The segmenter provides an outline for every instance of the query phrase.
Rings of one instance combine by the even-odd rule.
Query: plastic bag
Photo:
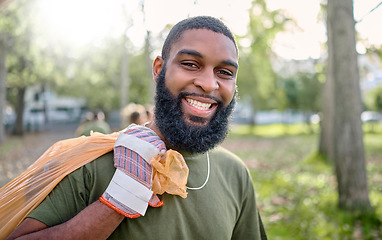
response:
[[[88,137],[83,136],[76,138],[60,141],[51,146],[41,157],[16,178],[0,189],[0,240],[5,239],[25,218],[32,210],[38,206],[53,189],[64,177],[75,170],[112,150],[120,132],[109,134],[93,133]],[[156,194],[162,194],[166,192],[170,194],[175,194],[185,198],[187,197],[186,186],[189,170],[181,154],[173,150],[167,150],[165,159],[161,159],[160,155],[151,159],[150,163],[153,169],[153,182],[152,191]]]
[[[152,191],[156,194],[162,194],[166,192],[170,194],[178,195],[184,198],[187,198],[186,186],[189,170],[182,155],[178,152],[170,149],[171,150],[166,151],[166,157],[162,159],[160,155],[150,160],[150,164],[153,169],[153,180]]]
[[[83,136],[76,138],[60,141],[51,146],[41,157],[16,178],[0,189],[0,239],[5,239],[25,218],[34,208],[38,206],[53,189],[65,176],[82,166],[92,161],[98,157],[112,150],[115,142],[120,132],[105,135],[100,133],[94,133],[88,137]]]

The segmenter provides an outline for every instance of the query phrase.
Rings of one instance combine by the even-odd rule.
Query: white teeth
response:
[[[212,104],[207,103],[203,103],[195,100],[193,99],[188,99],[187,97],[186,101],[191,105],[196,108],[200,110],[208,110]]]

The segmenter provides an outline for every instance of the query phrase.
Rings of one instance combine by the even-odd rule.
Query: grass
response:
[[[21,137],[11,137],[7,139],[1,144],[0,145],[0,158],[4,156],[10,152],[11,151],[15,149],[16,149],[22,145],[22,140],[19,138]]]
[[[250,168],[257,194],[258,203],[269,239],[297,240],[322,239],[382,239],[382,126],[365,126],[365,133],[364,137],[370,200],[374,211],[365,213],[350,212],[339,210],[337,206],[338,195],[336,189],[336,181],[332,164],[323,157],[316,153],[318,141],[318,130],[316,126],[311,129],[301,124],[287,126],[277,125],[258,126],[254,127],[246,126],[233,126],[230,135],[224,145],[240,156]]]

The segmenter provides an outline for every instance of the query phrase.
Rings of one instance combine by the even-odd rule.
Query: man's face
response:
[[[166,87],[174,97],[184,93],[181,106],[184,116],[184,120],[193,125],[205,126],[214,115],[219,102],[226,106],[231,102],[236,88],[236,78],[238,62],[238,57],[235,46],[231,39],[222,34],[205,29],[192,29],[184,32],[179,40],[173,44],[168,58],[166,61]]]
[[[227,37],[222,34],[203,29],[185,31],[181,37],[172,47],[165,64],[162,58],[157,58],[154,64],[154,73],[157,84],[157,90],[155,114],[155,122],[167,142],[175,148],[192,152],[202,152],[211,148],[224,139],[228,128],[228,119],[234,105],[234,97],[236,86],[237,60],[237,53],[234,43]]]

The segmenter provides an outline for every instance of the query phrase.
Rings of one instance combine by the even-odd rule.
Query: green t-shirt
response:
[[[210,176],[206,185],[201,190],[188,190],[188,196],[184,199],[178,196],[166,194],[159,196],[164,202],[164,206],[156,208],[149,207],[145,216],[133,219],[125,218],[108,239],[183,239],[217,239],[221,240],[228,239],[266,239],[265,234],[255,202],[255,194],[251,178],[247,169],[241,160],[231,153],[221,147],[219,147],[209,152],[210,160]],[[98,199],[107,187],[115,171],[113,164],[113,154],[111,152],[78,169],[63,179],[47,197],[29,216],[38,220],[50,226],[57,225],[70,219],[87,206]],[[192,187],[200,187],[204,182],[207,175],[207,161],[206,154],[201,154],[190,156],[184,155],[190,171],[187,186]]]

